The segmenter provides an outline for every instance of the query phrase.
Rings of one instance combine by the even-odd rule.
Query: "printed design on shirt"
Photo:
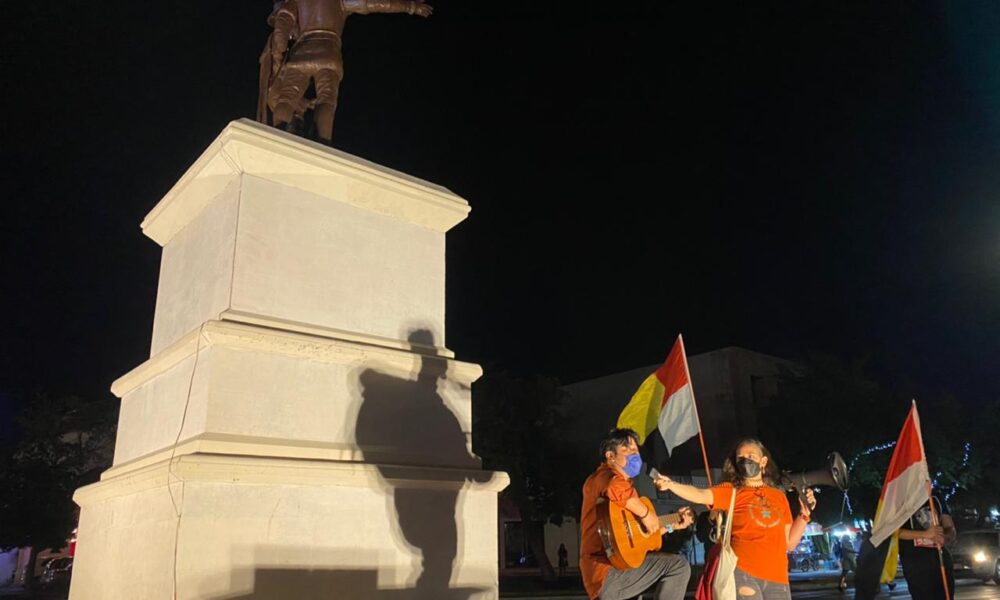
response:
[[[750,517],[757,526],[768,529],[777,526],[781,521],[781,513],[779,507],[773,506],[765,495],[761,493],[755,493],[748,505],[748,512]]]
[[[928,505],[923,505],[913,516],[913,520],[919,529],[929,529],[932,525],[931,511]]]
[[[929,529],[933,524],[932,516],[929,504],[925,504],[913,514],[910,520],[911,522],[910,529]],[[939,503],[935,499],[935,507],[938,511],[938,514],[941,514]]]

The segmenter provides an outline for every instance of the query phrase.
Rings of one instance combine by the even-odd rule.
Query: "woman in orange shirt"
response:
[[[806,492],[808,504],[801,502],[798,518],[792,519],[790,506],[783,490],[778,485],[780,475],[776,465],[762,443],[754,439],[743,439],[735,446],[723,465],[723,483],[707,489],[679,483],[662,476],[657,488],[671,491],[686,500],[727,511],[734,489],[736,494],[734,513],[732,517],[732,546],[738,560],[735,575],[738,600],[790,600],[790,595],[787,563],[787,552],[795,549],[804,534],[815,499],[810,489]]]

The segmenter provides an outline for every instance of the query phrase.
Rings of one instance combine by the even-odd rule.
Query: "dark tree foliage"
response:
[[[0,500],[0,548],[32,546],[36,552],[48,548],[59,549],[65,545],[77,523],[77,509],[71,497],[77,488],[97,480],[101,471],[111,463],[119,403],[113,399],[87,401],[75,396],[53,396],[39,394],[26,404],[18,419],[19,436],[0,450],[0,489],[4,490]]]
[[[849,462],[864,449],[887,440],[902,423],[901,419],[892,417],[892,408],[886,401],[880,386],[866,375],[863,361],[844,363],[834,358],[825,356],[816,358],[795,371],[785,370],[781,376],[777,396],[770,405],[762,408],[759,415],[762,431],[770,432],[765,441],[781,468],[789,471],[812,470],[826,464],[826,456],[836,450]],[[841,493],[826,489],[820,494],[816,520],[831,524],[839,520],[844,505]],[[865,495],[866,485],[855,485],[850,494],[856,505],[855,494]]]
[[[890,392],[868,376],[864,360],[846,362],[830,357],[816,357],[801,369],[783,373],[777,398],[760,412],[762,430],[771,432],[766,441],[782,469],[795,471],[821,467],[830,451],[839,451],[851,469],[850,510],[845,507],[841,493],[827,488],[822,491],[816,519],[830,526],[842,519],[873,518],[893,448],[874,449],[897,439],[916,393]],[[929,468],[942,495],[954,491],[955,500],[979,498],[986,502],[987,494],[977,494],[977,490],[997,489],[988,466],[996,466],[996,411],[972,410],[949,395],[925,395],[916,398]],[[966,443],[971,450],[966,457]]]
[[[917,400],[930,472],[942,496],[949,496],[949,503],[954,508],[961,507],[977,509],[980,514],[987,514],[990,507],[995,507],[1000,500],[1000,445],[997,438],[997,432],[1000,425],[1000,402],[994,402],[980,407],[967,405],[948,393]]]
[[[578,514],[580,503],[580,487],[584,478],[579,465],[586,465],[563,440],[562,435],[571,420],[566,394],[556,380],[540,376],[520,379],[498,370],[489,373],[473,386],[473,450],[483,459],[484,468],[508,472],[511,480],[510,486],[500,495],[515,504],[521,516],[529,544],[539,563],[542,576],[547,579],[555,578],[555,574],[544,552],[543,526],[548,522],[560,524],[564,516]]]

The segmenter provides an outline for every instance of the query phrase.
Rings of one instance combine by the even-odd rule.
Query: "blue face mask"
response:
[[[632,454],[627,457],[627,463],[624,469],[626,475],[630,478],[634,478],[640,474],[642,465],[642,457],[638,454]]]

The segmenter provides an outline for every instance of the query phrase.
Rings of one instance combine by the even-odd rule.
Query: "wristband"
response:
[[[673,533],[673,526],[670,524],[668,524],[666,528],[668,534]]]
[[[647,507],[647,510],[645,514],[640,517],[639,518],[639,519],[643,519],[647,517],[650,511],[649,507]]]
[[[807,515],[800,513],[799,516],[799,518],[803,519],[803,520],[807,525],[810,521],[810,517]]]

